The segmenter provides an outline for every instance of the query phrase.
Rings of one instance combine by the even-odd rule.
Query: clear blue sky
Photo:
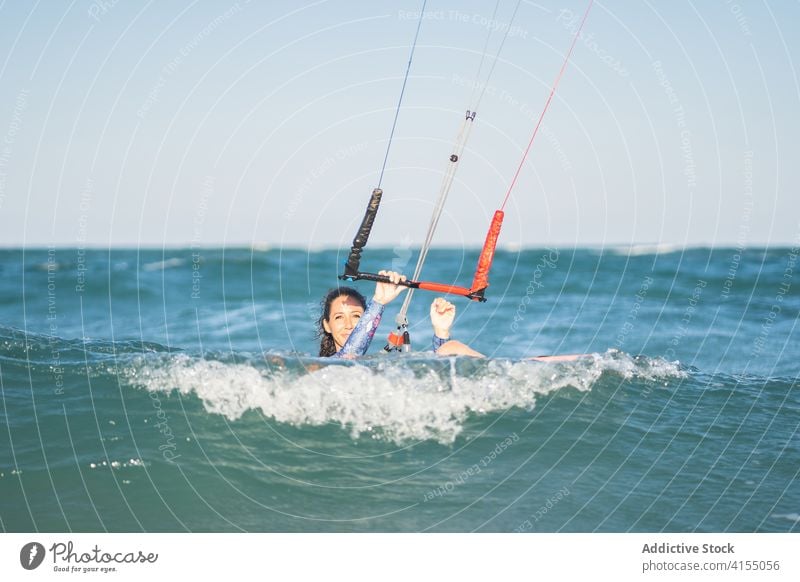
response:
[[[0,245],[190,245],[349,246],[381,164],[421,2],[138,2],[101,0],[54,3],[3,2],[0,13]],[[650,244],[788,244],[800,238],[800,89],[798,73],[800,5],[796,2],[602,2],[596,3],[510,203],[500,244],[547,245]],[[421,241],[480,58],[487,31],[497,29],[489,39],[489,56],[494,54],[517,0],[501,0],[495,24],[490,20],[496,1],[429,1],[384,183],[385,201],[373,235],[374,245]],[[522,2],[483,102],[435,244],[478,246],[514,171],[564,55],[585,1]]]

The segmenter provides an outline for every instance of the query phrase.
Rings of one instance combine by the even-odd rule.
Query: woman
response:
[[[405,281],[406,277],[392,271],[379,271],[380,275],[389,276],[390,283],[377,283],[372,299],[368,303],[364,296],[356,290],[348,287],[339,287],[331,290],[322,301],[322,313],[318,321],[318,336],[320,340],[319,357],[353,358],[362,355],[367,352],[381,319],[385,305],[395,299],[405,288],[398,285],[399,281]],[[436,298],[431,306],[430,315],[434,331],[433,349],[439,356],[462,355],[481,358],[485,356],[459,341],[450,339],[450,329],[455,319],[455,306],[443,298]],[[530,359],[544,361],[571,361],[581,356],[575,355],[564,356],[538,356]]]
[[[450,339],[450,329],[454,321],[456,310],[455,306],[443,298],[436,298],[431,305],[430,313],[431,322],[434,330],[434,352],[441,356],[460,355],[483,358],[485,355],[474,350],[462,342]],[[582,355],[563,355],[561,356],[540,356],[529,358],[533,360],[554,362],[563,361],[573,361]]]
[[[396,284],[403,281],[407,278],[393,271],[379,271],[378,274],[388,276],[391,283],[377,282],[373,298],[368,302],[357,290],[347,287],[339,287],[331,290],[322,301],[322,313],[318,321],[318,337],[320,337],[320,357],[352,358],[366,353],[379,324],[385,305],[395,299],[405,288]]]

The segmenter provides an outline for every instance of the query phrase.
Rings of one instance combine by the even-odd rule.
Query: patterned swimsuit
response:
[[[337,358],[350,358],[366,354],[381,320],[384,309],[384,305],[374,301],[370,300],[363,314],[342,348],[331,356]],[[440,347],[449,340],[440,338],[433,335],[433,351],[437,352]]]

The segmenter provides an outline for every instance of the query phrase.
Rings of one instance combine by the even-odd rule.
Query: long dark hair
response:
[[[360,304],[363,309],[366,309],[366,300],[364,296],[355,289],[348,287],[338,287],[330,290],[321,301],[321,313],[320,317],[317,321],[317,336],[320,340],[320,346],[319,357],[329,357],[336,353],[336,347],[332,334],[324,330],[323,322],[330,320],[330,312],[333,301],[340,297],[346,297],[354,299]]]

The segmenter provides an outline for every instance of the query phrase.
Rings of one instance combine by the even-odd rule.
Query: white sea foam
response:
[[[116,460],[110,461],[101,460],[96,462],[92,462],[88,465],[90,469],[102,469],[108,467],[115,469],[134,467],[144,467],[144,462],[140,459],[136,458],[132,458],[125,461],[118,461]]]
[[[787,514],[773,514],[772,517],[776,519],[783,519],[795,522],[800,522],[800,514],[796,513],[789,513]]]
[[[655,244],[637,244],[626,246],[613,247],[609,250],[613,253],[624,256],[636,256],[657,255],[668,254],[681,251],[687,248],[677,244],[665,243],[657,243]]]
[[[538,396],[569,387],[585,392],[607,371],[627,378],[655,379],[684,374],[677,364],[659,360],[637,360],[618,351],[588,357],[576,362],[555,364],[524,361],[495,360],[475,361],[434,359],[426,360],[394,360],[373,358],[351,365],[326,365],[318,360],[305,361],[304,367],[277,371],[248,364],[234,364],[179,355],[162,364],[143,363],[128,373],[130,381],[151,391],[177,391],[198,396],[208,411],[236,420],[249,410],[258,410],[275,421],[299,426],[335,423],[349,428],[354,438],[366,434],[399,442],[428,439],[450,444],[458,436],[468,415],[505,411],[515,407],[532,409]],[[465,374],[460,364],[471,368]]]
[[[147,263],[142,266],[143,271],[153,271],[164,270],[169,268],[178,267],[184,265],[186,261],[184,259],[175,257],[161,261]]]

